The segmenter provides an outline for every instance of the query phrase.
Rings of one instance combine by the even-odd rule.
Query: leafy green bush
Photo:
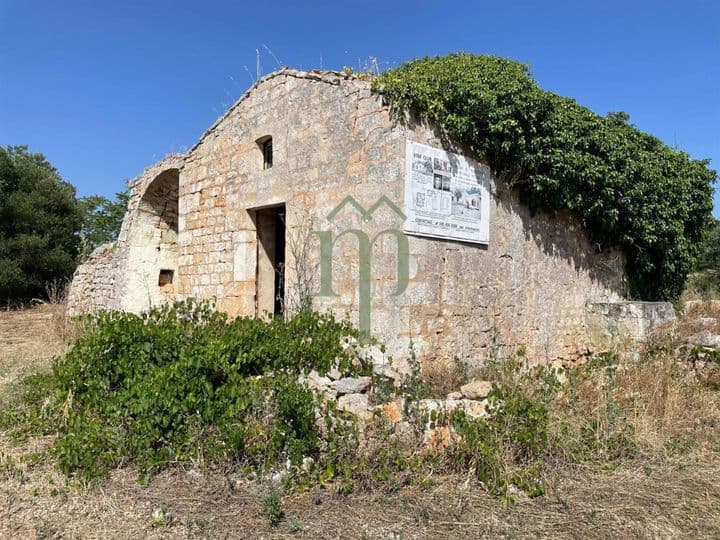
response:
[[[78,204],[82,217],[82,226],[80,231],[81,245],[81,258],[86,259],[92,252],[96,248],[102,244],[108,243],[116,240],[119,234],[124,216],[127,209],[130,196],[130,191],[126,190],[116,193],[114,201],[99,195],[86,196],[78,199]]]
[[[701,246],[700,255],[697,262],[696,270],[703,270],[708,269],[720,271],[720,220],[714,219],[708,227]]]
[[[63,423],[54,450],[61,469],[67,473],[75,472],[94,477],[125,461],[133,461],[145,475],[172,463],[200,460],[236,460],[260,469],[288,460],[296,464],[320,451],[320,443],[316,412],[319,403],[312,391],[298,382],[298,375],[314,369],[325,374],[335,362],[347,371],[360,371],[342,347],[344,338],[358,335],[354,329],[325,315],[303,313],[286,322],[278,318],[268,322],[258,319],[236,319],[229,322],[224,314],[211,310],[208,305],[189,302],[154,309],[142,315],[107,311],[90,319],[90,331],[78,340],[66,356],[55,361],[50,381],[52,402],[47,408]]]
[[[548,413],[544,404],[518,392],[496,389],[490,397],[491,402],[499,403],[499,410],[487,419],[472,419],[461,409],[456,409],[452,415],[452,425],[460,438],[453,450],[454,466],[474,470],[478,479],[484,483],[488,490],[496,494],[505,495],[509,486],[513,483],[533,496],[541,495],[543,491],[542,484],[538,476],[536,465],[541,455],[547,449],[548,429]]]
[[[703,299],[714,299],[720,296],[720,269],[714,270],[709,269],[698,272],[689,275],[686,284],[686,291],[691,294],[699,295]]]
[[[399,384],[372,388],[369,399],[386,403],[363,416],[362,433],[354,415],[338,410],[335,400],[326,401],[299,382],[299,375],[314,369],[325,375],[336,363],[346,373],[365,374],[369,371],[345,345],[346,338],[357,339],[358,332],[328,316],[302,312],[289,321],[238,319],[231,321],[207,306],[188,301],[140,315],[111,312],[88,318],[88,331],[63,358],[55,359],[53,373],[28,377],[21,387],[22,405],[0,410],[0,426],[19,436],[59,433],[51,452],[64,472],[93,478],[127,462],[138,466],[142,479],[173,463],[212,464],[258,472],[281,468],[289,486],[333,486],[340,494],[356,490],[396,490],[408,484],[428,485],[436,475],[472,473],[490,492],[509,499],[512,485],[534,496],[542,495],[547,471],[565,463],[609,467],[642,455],[655,445],[674,455],[702,446],[687,439],[696,419],[691,413],[676,425],[679,409],[667,410],[668,403],[694,403],[697,409],[718,398],[706,394],[715,381],[699,381],[667,360],[668,351],[679,351],[677,342],[652,342],[642,360],[621,366],[617,354],[602,355],[562,372],[562,384],[554,367],[532,365],[520,349],[513,357],[495,356],[475,374],[493,382],[487,417],[472,417],[457,400],[454,407],[432,400],[411,349],[410,371]],[[279,519],[277,500],[268,498],[267,519]],[[647,388],[665,388],[664,392],[643,392]],[[703,352],[703,363],[717,361]],[[682,352],[691,359],[700,349]]]
[[[541,90],[531,76],[526,65],[498,57],[459,53],[442,57],[418,59],[386,72],[375,80],[375,89],[385,95],[397,113],[408,110],[443,127],[448,138],[489,163],[500,178],[516,188],[531,208],[549,211],[568,210],[577,216],[593,241],[602,248],[619,247],[625,252],[632,296],[648,300],[676,298],[681,293],[686,275],[692,267],[713,206],[712,195],[716,173],[708,168],[708,160],[692,160],[686,153],[671,148],[628,123],[628,116],[623,113],[611,113],[603,117],[577,104],[574,100]]]
[[[265,495],[263,501],[263,511],[271,526],[275,526],[278,525],[285,515],[280,494],[276,488],[271,487]]]

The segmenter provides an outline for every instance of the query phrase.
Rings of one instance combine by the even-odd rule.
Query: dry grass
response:
[[[687,281],[686,288],[681,298],[681,305],[689,301],[694,302],[698,301],[703,302],[714,301],[720,303],[720,270],[707,269],[703,271],[695,273],[689,275]]]
[[[438,360],[424,364],[422,367],[422,377],[427,383],[430,392],[434,398],[445,398],[448,394],[459,390],[461,386],[468,382],[471,374],[467,366],[463,365],[459,360],[438,359]]]
[[[126,468],[115,472],[100,487],[88,488],[69,484],[47,465],[28,467],[4,480],[0,492],[0,532],[6,539],[38,536],[80,538],[276,538],[294,536],[302,538],[439,538],[520,537],[586,538],[715,536],[720,534],[720,489],[717,480],[720,463],[694,463],[686,467],[625,468],[611,473],[565,470],[550,493],[541,499],[520,498],[510,506],[460,477],[437,478],[430,488],[409,487],[393,494],[363,493],[341,496],[327,489],[285,496],[283,502],[286,518],[276,527],[270,527],[263,513],[264,484],[239,477],[207,473],[198,478],[178,470],[163,472],[147,486],[137,484],[135,471]],[[173,519],[167,524],[157,524],[152,515],[154,508],[166,508]]]
[[[65,317],[61,306],[52,304],[44,304],[25,310],[0,312],[0,405],[4,405],[14,392],[17,382],[29,374],[49,369],[51,357],[65,352],[68,342],[60,337],[55,329]]]
[[[619,441],[619,437],[626,436],[640,459],[677,463],[712,458],[720,448],[720,393],[707,385],[704,378],[666,357],[662,356],[652,360],[628,364],[620,364],[612,375],[605,367],[594,376],[583,379],[575,388],[574,400],[565,399],[551,408],[556,433],[560,431],[557,425],[570,426],[570,433],[579,433],[581,426],[590,426],[597,443]]]
[[[344,497],[326,489],[284,495],[285,520],[272,528],[263,513],[263,496],[268,484],[239,475],[207,470],[199,475],[176,469],[162,472],[146,486],[138,485],[137,472],[129,467],[111,472],[110,478],[95,486],[84,486],[61,475],[50,462],[35,463],[31,456],[52,444],[52,437],[34,438],[19,446],[0,436],[0,538],[217,538],[273,538],[294,536],[312,538],[448,538],[513,537],[528,538],[705,537],[720,536],[720,394],[707,386],[692,370],[684,370],[661,354],[651,361],[625,364],[610,380],[604,367],[577,385],[575,398],[555,407],[553,421],[577,426],[595,418],[597,438],[610,437],[614,429],[630,429],[639,453],[610,471],[569,465],[560,459],[548,482],[548,495],[532,500],[517,492],[512,506],[484,492],[471,476],[427,477],[422,487],[406,487],[392,493],[358,492]],[[57,306],[47,305],[20,312],[0,312],[0,403],[11,397],[15,382],[27,373],[48,368],[51,355],[62,353],[79,329],[65,320]],[[440,373],[428,373],[439,393],[456,389],[466,375],[460,367],[444,384]],[[695,330],[697,312],[659,338],[670,341]],[[163,507],[171,518],[161,523],[152,516],[154,509]],[[623,413],[620,420],[609,421],[608,411],[617,406]]]

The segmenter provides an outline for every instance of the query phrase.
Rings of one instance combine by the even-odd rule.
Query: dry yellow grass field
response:
[[[648,411],[638,416],[639,437],[647,453],[615,470],[593,470],[583,467],[560,466],[550,479],[546,496],[530,499],[518,492],[513,505],[485,493],[470,475],[428,479],[424,487],[408,487],[392,493],[376,492],[341,496],[326,488],[283,497],[285,519],[273,528],[263,513],[263,501],[267,488],[266,482],[220,471],[168,470],[154,477],[147,486],[139,485],[133,468],[116,469],[109,478],[91,487],[66,478],[50,463],[32,458],[53,441],[50,437],[33,438],[18,445],[0,432],[0,538],[472,538],[485,537],[540,538],[720,537],[720,454],[709,446],[718,439],[717,400],[712,394],[697,395],[695,399],[669,387],[661,374],[637,371],[635,385],[645,385],[650,398],[641,402]],[[0,312],[0,405],[6,406],[20,378],[35,371],[49,368],[51,356],[62,353],[71,339],[73,329],[61,318],[58,306],[40,306],[26,311]],[[696,450],[675,457],[660,449],[652,452],[661,428],[705,433]],[[657,419],[679,417],[675,426],[657,426]]]

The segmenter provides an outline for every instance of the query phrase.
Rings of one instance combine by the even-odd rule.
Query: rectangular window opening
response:
[[[272,137],[268,136],[258,141],[258,143],[262,151],[263,159],[263,169],[266,170],[273,167],[273,150]]]
[[[161,269],[159,273],[158,285],[161,287],[173,284],[174,271],[169,269]]]

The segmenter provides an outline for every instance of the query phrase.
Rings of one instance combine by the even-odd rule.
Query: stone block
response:
[[[488,381],[478,380],[474,380],[460,387],[460,391],[463,397],[473,400],[483,399],[489,395],[493,387],[492,383]]]
[[[353,393],[355,394],[347,394],[339,397],[337,403],[338,409],[352,413],[356,415],[367,411],[369,406],[368,394]]]
[[[334,386],[338,395],[362,393],[366,391],[369,388],[372,381],[370,377],[359,377],[353,378],[350,377],[346,378],[342,378],[335,381]]]

